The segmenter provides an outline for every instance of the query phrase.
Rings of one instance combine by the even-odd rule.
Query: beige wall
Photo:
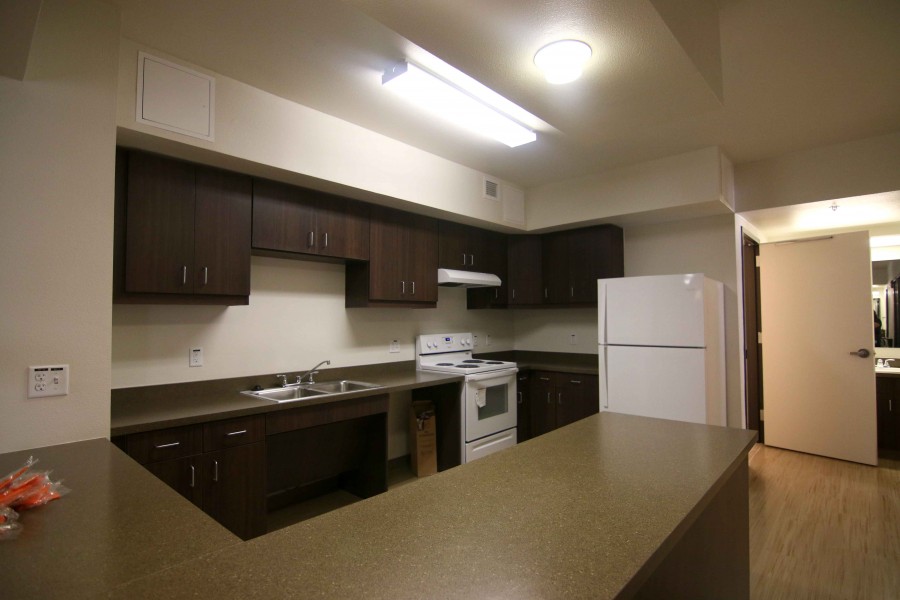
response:
[[[234,160],[243,161],[236,169],[253,174],[268,176],[412,210],[421,207],[427,212],[441,211],[521,229],[519,225],[503,221],[503,203],[483,197],[484,173],[447,160],[350,123],[274,95],[126,39],[122,39],[119,64],[118,115],[119,136],[127,144],[229,168],[235,166]],[[208,142],[138,123],[134,120],[138,50],[145,51],[216,77],[215,118],[215,142]],[[510,183],[496,179],[501,185],[501,193]]]
[[[736,207],[737,212],[827,200],[900,190],[900,131],[891,134],[801,151],[776,158],[738,165],[735,169]]]
[[[0,452],[107,436],[109,431],[111,257],[118,28],[118,11],[105,3],[89,1],[44,0],[24,81],[0,78],[0,198],[3,216],[0,220],[0,396]],[[26,381],[28,365],[68,363],[72,372],[69,396],[26,400]]]
[[[641,212],[658,218],[675,212],[681,218],[730,213],[733,203],[730,192],[732,165],[715,146],[696,151],[620,168],[601,173],[540,186],[526,190],[526,218],[529,230],[537,230],[580,222],[589,223],[605,220],[617,223],[635,222]]]
[[[193,306],[117,305],[113,306],[113,336],[112,383],[114,388],[214,379],[280,372],[300,372],[325,359],[332,360],[332,367],[414,360],[414,337],[420,333],[471,331],[480,337],[478,351],[508,350],[513,348],[512,317],[505,311],[466,311],[466,291],[461,288],[439,288],[438,309],[385,309],[371,308],[345,309],[344,304],[344,265],[261,257],[252,257],[250,305],[229,307]],[[188,368],[188,351],[191,346],[203,346],[205,366]],[[400,354],[387,353],[392,339],[400,341]],[[492,346],[484,345],[490,333]]]

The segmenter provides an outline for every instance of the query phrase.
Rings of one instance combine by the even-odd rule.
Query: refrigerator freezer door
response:
[[[700,274],[638,277],[599,280],[598,300],[600,344],[679,347],[691,347],[700,348],[705,346],[704,319],[704,276]]]
[[[707,424],[705,361],[705,349],[627,347],[606,347],[600,346],[600,410],[643,416]]]

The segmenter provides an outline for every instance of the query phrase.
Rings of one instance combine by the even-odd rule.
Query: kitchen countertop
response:
[[[95,598],[120,585],[140,577],[159,572],[211,552],[242,544],[241,540],[184,499],[105,439],[99,439],[0,455],[0,477],[16,469],[31,455],[38,459],[35,470],[52,470],[51,479],[61,479],[71,491],[60,499],[21,514],[22,531],[16,539],[0,541],[0,562],[4,570],[0,589],[2,598]]]
[[[73,489],[72,494],[23,516],[25,531],[17,541],[0,543],[0,556],[8,574],[3,583],[7,597],[89,597],[108,591],[116,598],[166,597],[267,598],[325,597],[344,598],[552,598],[575,597],[612,598],[647,577],[728,478],[745,462],[756,432],[605,413],[601,413],[475,462],[428,477],[358,503],[242,543],[102,439],[32,451]],[[0,471],[11,471],[29,452],[0,455]]]
[[[322,370],[317,377],[318,381],[349,379],[379,384],[384,387],[331,396],[305,399],[301,402],[276,403],[240,394],[256,385],[271,387],[277,385],[275,376],[254,376],[210,381],[116,389],[112,390],[111,415],[111,435],[115,436],[209,421],[348,400],[372,395],[390,393],[430,386],[461,382],[465,378],[457,374],[420,372],[415,370],[415,363],[406,362]]]

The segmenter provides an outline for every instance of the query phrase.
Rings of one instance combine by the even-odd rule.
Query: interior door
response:
[[[760,280],[763,357],[764,419],[767,445],[872,465],[877,464],[876,415],[870,254],[867,231],[792,242],[760,245]]]

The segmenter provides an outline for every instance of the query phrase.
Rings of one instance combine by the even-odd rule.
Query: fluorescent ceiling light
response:
[[[880,236],[874,236],[870,237],[870,247],[873,248],[900,246],[900,235],[882,235]]]
[[[536,134],[516,121],[451,84],[412,63],[406,61],[385,72],[382,81],[384,87],[392,90],[414,103],[434,114],[472,132],[490,137],[512,147],[536,141]]]
[[[537,51],[534,57],[534,63],[543,73],[547,81],[552,84],[564,84],[578,79],[582,74],[583,65],[592,56],[592,48],[584,42],[576,40],[562,40],[548,44]]]

